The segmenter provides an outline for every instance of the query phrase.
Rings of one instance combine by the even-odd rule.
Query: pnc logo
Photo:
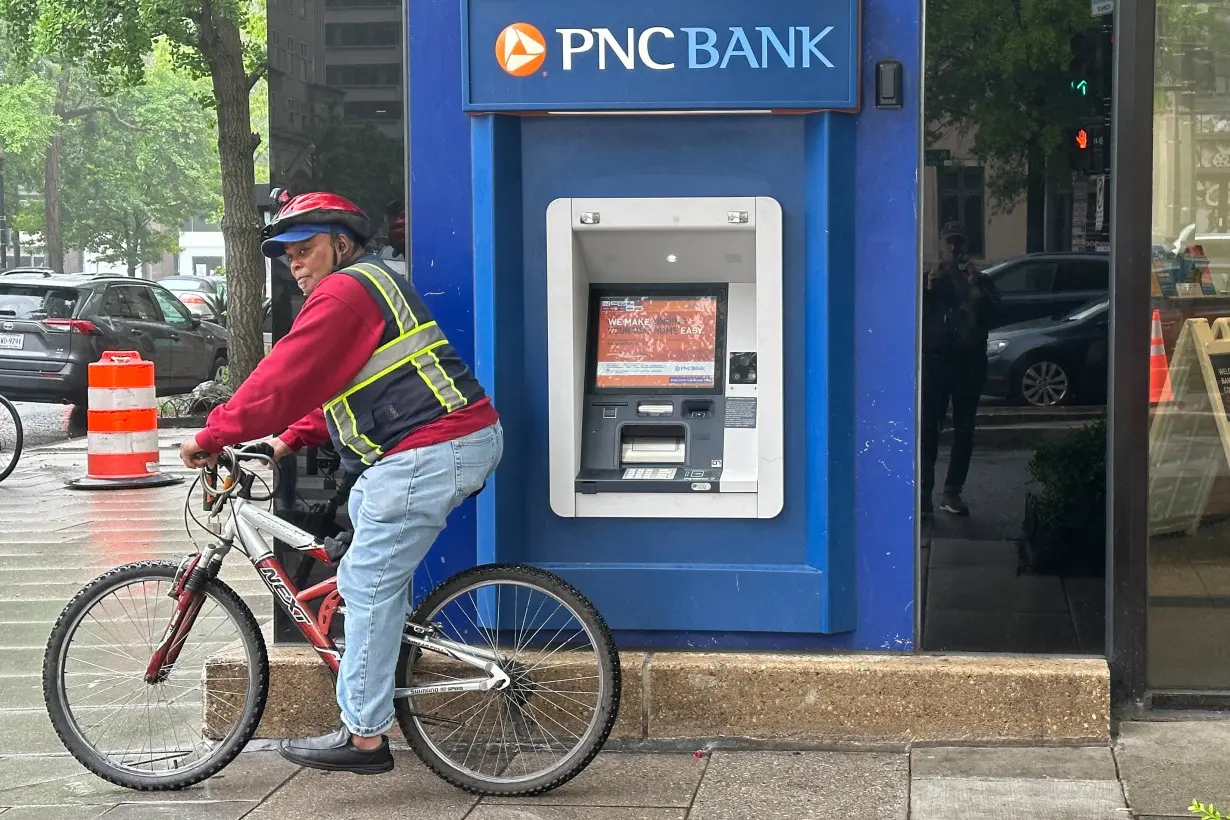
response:
[[[538,71],[546,60],[546,39],[539,29],[529,23],[517,22],[509,25],[501,31],[496,40],[495,51],[497,62],[505,72],[515,77],[526,77]]]

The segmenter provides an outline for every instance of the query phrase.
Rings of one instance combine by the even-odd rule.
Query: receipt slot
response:
[[[553,511],[563,517],[623,517],[773,518],[783,507],[782,224],[780,204],[767,197],[556,199],[547,208],[547,330],[549,402],[550,498]]]

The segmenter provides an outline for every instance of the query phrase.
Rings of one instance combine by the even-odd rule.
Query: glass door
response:
[[[1153,88],[1152,248],[1148,284],[1138,278],[1131,287],[1150,287],[1149,500],[1147,686],[1154,691],[1230,690],[1230,416],[1230,170],[1230,5],[1192,0],[1157,0]]]

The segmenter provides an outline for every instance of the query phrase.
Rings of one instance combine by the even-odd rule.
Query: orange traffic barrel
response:
[[[122,489],[170,485],[182,482],[182,477],[161,473],[158,432],[158,413],[153,362],[142,359],[139,353],[128,351],[107,351],[88,368],[87,474],[69,483],[69,487],[79,489]]]

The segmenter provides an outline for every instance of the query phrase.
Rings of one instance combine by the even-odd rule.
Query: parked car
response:
[[[187,306],[192,313],[206,320],[220,324],[224,323],[227,303],[226,278],[219,276],[173,276],[157,280],[159,284],[171,291]]]
[[[1105,400],[1108,356],[1108,296],[1090,301],[1059,317],[1030,320],[1001,327],[991,331],[988,338],[988,376],[984,394],[1007,399],[1019,404],[1048,407],[1077,403],[1093,403]]]
[[[29,274],[52,275],[58,273],[51,268],[41,267],[15,267],[3,271],[0,276],[5,276],[25,274]]]
[[[152,282],[122,276],[81,274],[49,276],[34,274],[0,278],[0,393],[14,400],[86,404],[89,366],[108,350],[132,350],[155,363],[156,392],[161,396],[189,392],[203,381],[216,379],[227,362],[228,331],[193,314],[169,291]]]
[[[1090,301],[1107,295],[1109,291],[1109,256],[1104,254],[1067,252],[1026,254],[989,267],[983,272],[993,280],[1001,294],[1001,307],[994,326],[1002,326],[1030,320],[1062,315]]]

